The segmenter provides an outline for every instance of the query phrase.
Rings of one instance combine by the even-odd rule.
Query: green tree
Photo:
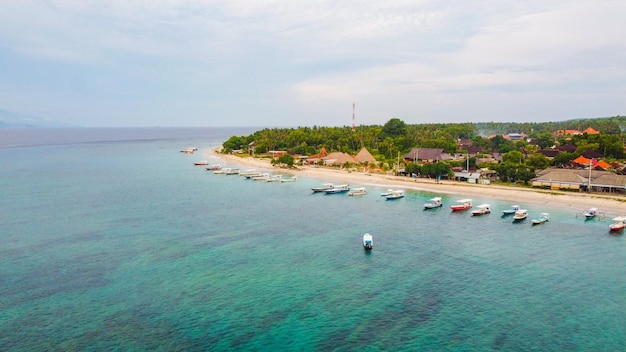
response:
[[[393,137],[397,137],[406,135],[407,129],[405,122],[397,118],[391,118],[383,127],[382,132],[387,136]]]
[[[503,162],[507,162],[515,164],[522,164],[524,159],[522,153],[518,151],[514,150],[515,151],[510,151],[503,155],[502,160]]]
[[[534,170],[539,169],[543,169],[547,168],[550,164],[550,160],[544,155],[539,153],[534,154],[530,155],[526,162],[526,164],[530,169]]]

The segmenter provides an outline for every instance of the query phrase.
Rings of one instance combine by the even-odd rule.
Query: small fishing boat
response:
[[[293,176],[295,177],[285,178],[281,178],[280,182],[284,183],[291,182],[296,182],[297,180],[297,176]]]
[[[239,173],[239,175],[244,177],[257,175],[260,173],[255,169],[249,169],[245,170],[241,170]]]
[[[349,196],[356,196],[363,195],[367,194],[367,193],[364,187],[360,187],[358,188],[354,188],[350,191],[348,193]]]
[[[365,233],[363,236],[363,245],[365,250],[371,250],[373,247],[373,237],[369,233]]]
[[[282,175],[278,174],[279,175],[272,175],[268,177],[267,182],[280,182],[282,179]]]
[[[521,208],[520,207],[519,205],[511,205],[509,209],[506,209],[502,211],[502,212],[504,216],[508,215],[512,215]]]
[[[324,191],[326,195],[327,194],[332,194],[345,193],[350,191],[349,185],[347,184],[343,184],[341,185],[336,185],[331,188]]]
[[[225,174],[232,171],[232,168],[221,168],[221,167],[219,168],[214,170],[213,174]]]
[[[223,167],[219,164],[212,164],[214,165],[209,165],[206,167],[204,168],[208,171],[212,171],[219,170]]]
[[[404,190],[395,190],[390,193],[390,194],[386,196],[386,200],[393,200],[402,198],[406,195],[405,194]]]
[[[435,198],[431,198],[428,202],[423,205],[425,210],[428,209],[432,209],[440,207],[442,207],[442,198],[440,197],[433,197]]]
[[[472,199],[462,199],[454,202],[455,203],[451,205],[451,210],[454,211],[463,211],[472,208]]]
[[[517,211],[516,211],[513,217],[513,222],[518,222],[522,221],[526,219],[528,215],[528,213],[526,209],[521,209]]]
[[[268,173],[261,173],[261,174],[250,177],[251,180],[256,181],[266,181],[270,178],[270,174]]]
[[[194,162],[194,165],[197,166],[203,166],[208,165],[208,161],[206,160],[201,160],[203,161],[198,161]]]
[[[315,193],[324,192],[326,191],[326,190],[334,188],[334,185],[330,183],[326,183],[324,184],[323,184],[319,187],[315,187],[310,189]]]
[[[549,219],[549,213],[541,213],[538,218],[533,219],[532,221],[532,225],[536,225],[544,223],[548,221]]]
[[[381,192],[380,196],[382,196],[386,197],[390,195],[394,190],[392,189],[387,189],[386,191],[382,192]]]
[[[612,219],[613,223],[609,225],[609,228],[611,232],[618,232],[623,230],[626,226],[626,216],[619,216],[621,217],[616,217]]]
[[[598,208],[594,207],[593,207],[583,211],[583,216],[587,219],[592,219],[599,215],[599,213]]]
[[[478,205],[476,210],[474,210],[471,212],[472,216],[476,216],[485,215],[490,213],[490,205],[488,204],[481,204],[479,205]]]

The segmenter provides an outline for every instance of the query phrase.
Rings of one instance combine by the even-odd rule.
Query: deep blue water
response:
[[[552,213],[549,223],[534,227],[528,222],[516,224],[498,214],[511,204],[491,199],[474,199],[475,204],[491,203],[494,214],[472,218],[469,213],[451,213],[446,205],[463,195],[444,195],[444,208],[424,212],[421,205],[435,193],[409,191],[404,199],[388,202],[378,195],[382,190],[369,186],[366,197],[312,194],[310,188],[328,180],[300,178],[296,183],[253,182],[238,176],[215,175],[192,163],[200,159],[218,160],[208,151],[232,135],[247,135],[256,129],[74,129],[0,130],[0,351],[71,350],[294,350],[615,351],[626,350],[626,236],[608,234],[609,218],[585,222],[567,210],[538,208],[525,203],[531,218],[544,211]],[[375,248],[370,252],[363,251],[360,238],[365,231],[374,235]],[[178,152],[190,145],[200,148],[193,156]]]

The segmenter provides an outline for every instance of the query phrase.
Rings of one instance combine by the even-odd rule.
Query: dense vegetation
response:
[[[224,152],[241,149],[246,150],[251,141],[256,143],[255,152],[261,154],[273,150],[283,150],[293,154],[310,155],[318,154],[323,147],[330,153],[337,151],[344,152],[354,155],[363,147],[367,148],[380,163],[392,165],[399,156],[409,152],[413,148],[440,148],[451,154],[468,152],[459,147],[459,140],[471,140],[471,146],[481,146],[484,154],[498,152],[505,155],[501,163],[487,166],[497,171],[502,180],[526,180],[533,175],[533,170],[552,165],[561,165],[576,158],[582,153],[590,150],[595,151],[610,161],[624,158],[623,135],[626,130],[626,115],[606,118],[584,119],[556,122],[532,123],[500,123],[494,122],[476,123],[420,124],[408,124],[397,118],[392,118],[382,126],[357,126],[354,131],[349,126],[331,127],[265,128],[247,136],[233,136],[223,143]],[[571,143],[577,147],[574,153],[562,153],[551,160],[536,152],[540,149]],[[555,137],[555,132],[561,130],[584,130],[590,126],[601,133]],[[527,139],[512,141],[502,136],[511,133],[524,133],[535,142],[529,145]],[[438,169],[428,173],[435,175],[440,174],[442,166],[427,166]],[[404,165],[408,168],[423,167],[419,165]]]

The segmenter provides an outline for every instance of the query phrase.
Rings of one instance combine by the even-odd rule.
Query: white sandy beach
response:
[[[606,194],[565,192],[561,191],[533,189],[491,185],[470,184],[462,182],[450,181],[435,182],[435,180],[423,179],[415,179],[407,177],[376,174],[368,174],[360,172],[351,172],[328,167],[305,166],[297,170],[287,170],[272,166],[267,159],[263,159],[222,154],[211,151],[210,154],[223,159],[226,164],[238,165],[244,167],[273,170],[277,173],[291,174],[296,176],[318,179],[322,182],[332,182],[347,183],[354,187],[374,186],[384,188],[401,188],[431,192],[435,195],[440,194],[457,194],[460,198],[471,197],[490,198],[508,201],[514,204],[531,204],[570,209],[574,213],[578,213],[590,207],[596,207],[608,217],[626,216],[626,196],[613,196]]]

